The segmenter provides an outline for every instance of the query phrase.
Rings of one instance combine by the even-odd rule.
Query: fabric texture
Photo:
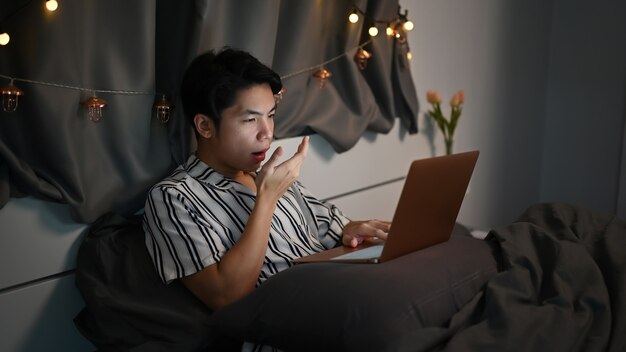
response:
[[[580,206],[564,203],[542,203],[531,206],[513,224],[492,230],[487,237],[500,246],[502,263],[505,270],[487,284],[483,295],[477,298],[453,319],[448,328],[440,331],[444,335],[432,334],[432,338],[444,338],[449,333],[450,340],[445,346],[444,351],[498,351],[601,351],[614,352],[626,350],[626,241],[626,222],[618,217],[597,213]]]
[[[323,350],[430,351],[595,351],[620,352],[626,350],[626,223],[621,219],[569,204],[549,203],[532,205],[515,223],[492,230],[485,241],[455,234],[447,245],[457,248],[442,256],[442,247],[434,247],[380,265],[362,265],[323,263],[298,265],[273,276],[249,296],[212,314],[180,284],[163,285],[153,268],[146,250],[139,217],[129,220],[108,214],[92,226],[79,251],[76,280],[87,306],[74,320],[79,330],[102,351],[238,351],[244,338],[270,342],[289,351]],[[482,274],[492,277],[483,285],[471,274],[466,282],[462,277],[485,264],[490,269]],[[449,278],[456,278],[458,285],[451,288]],[[411,276],[403,275],[411,269],[415,271]],[[370,271],[366,277],[360,270]],[[494,274],[496,263],[500,271]],[[313,303],[296,299],[310,299]]]
[[[286,92],[277,112],[275,136],[281,138],[313,133],[323,136],[338,153],[353,147],[364,132],[388,133],[398,117],[408,133],[416,133],[418,105],[411,74],[404,55],[408,46],[381,34],[369,43],[365,21],[354,24],[345,21],[353,3],[338,1],[250,1],[246,0],[140,1],[70,2],[63,4],[62,11],[47,13],[33,3],[28,5],[8,0],[0,0],[0,7],[10,13],[23,6],[16,14],[3,20],[3,25],[22,40],[12,40],[0,56],[0,76],[55,84],[37,84],[16,80],[15,84],[24,91],[15,113],[0,112],[0,208],[12,197],[31,196],[44,200],[69,204],[75,221],[89,223],[108,211],[129,215],[142,208],[148,189],[186,159],[193,149],[194,142],[178,96],[180,81],[187,64],[200,53],[227,45],[248,51],[282,75]],[[354,2],[369,18],[384,21],[397,18],[398,1],[362,0]],[[94,94],[93,90],[99,90],[97,96],[108,101],[99,124],[89,121],[83,101]],[[175,107],[167,125],[157,121],[152,106],[164,93]],[[373,54],[364,71],[359,70],[352,57],[360,45]],[[322,89],[312,73],[332,58],[325,66],[333,75]],[[24,135],[36,143],[25,142]]]
[[[220,174],[192,154],[186,162],[174,171],[172,175],[153,187],[146,202],[144,220],[144,228],[146,232],[146,245],[156,268],[163,281],[167,282],[193,274],[220,261],[222,256],[238,241],[248,221],[256,200],[256,194],[246,187]],[[257,284],[261,283],[272,275],[293,265],[291,260],[336,246],[341,237],[342,229],[349,221],[338,208],[330,203],[318,200],[297,181],[278,201],[271,223],[268,247]],[[315,223],[309,224],[305,215],[312,217]]]
[[[492,230],[486,239],[497,246],[498,259],[504,270],[489,281],[483,290],[465,306],[444,326],[419,329],[412,333],[398,350],[424,351],[551,351],[617,352],[626,350],[626,255],[626,222],[618,217],[594,212],[586,208],[567,203],[541,203],[530,206],[516,222]]]
[[[240,351],[243,341],[238,334],[224,334],[223,318],[212,320],[212,312],[177,281],[165,286],[156,273],[146,250],[140,216],[125,217],[110,212],[94,222],[79,249],[76,273],[76,284],[87,306],[75,317],[74,322],[81,334],[95,345],[99,351],[182,351]],[[422,295],[419,310],[426,313],[419,318],[422,322],[437,324],[445,320],[451,309],[455,311],[481,286],[480,282],[495,272],[494,260],[486,243],[469,237],[467,230],[457,225],[454,237],[458,239],[456,253],[448,252],[453,267],[466,273],[476,269],[477,275],[463,281],[461,272],[447,272],[445,277],[456,277],[456,283],[452,289],[455,293],[449,296],[451,282],[444,277],[434,278],[435,272],[425,265],[433,261],[444,261],[436,252],[425,254],[423,258],[410,260],[418,271],[417,275],[400,279],[398,273],[375,273],[374,278],[389,276],[385,281],[403,285],[390,302],[403,309],[397,299],[413,295],[420,280],[426,280],[418,290],[430,290],[431,296]],[[306,264],[288,269],[284,272],[307,270],[296,282],[287,281],[278,287],[269,280],[258,288],[259,292],[243,300],[256,300],[272,292],[280,299],[296,286],[296,291],[312,299],[312,306],[320,305],[320,294],[327,292],[328,296],[321,295],[322,300],[330,298],[337,303],[353,284],[363,288],[363,276],[353,277],[345,270],[356,266],[341,264],[335,274],[323,266]],[[307,281],[310,286],[316,282],[304,279],[318,276],[318,285],[324,277],[324,284],[309,292],[302,292],[307,286],[298,286],[298,282]],[[393,315],[378,311],[379,317],[405,324],[411,321],[404,315]],[[369,285],[371,295],[391,295],[392,291],[379,289]],[[293,316],[301,313],[304,304],[294,311],[279,310],[274,313]],[[343,281],[344,291],[329,292],[328,288],[334,288]],[[321,310],[326,311],[337,304],[330,302]],[[219,322],[221,334],[211,327]],[[255,301],[264,306],[270,302],[266,301]],[[370,296],[370,302],[381,301]],[[362,312],[377,313],[366,309]],[[375,318],[366,314],[365,319]],[[466,267],[472,261],[473,268]],[[366,303],[364,298],[359,304]]]
[[[248,296],[215,312],[210,321],[211,326],[218,333],[238,339],[266,344],[288,351],[387,351],[411,349],[395,349],[404,343],[407,335],[420,328],[444,325],[462,306],[473,298],[497,271],[497,266],[489,243],[468,236],[456,234],[447,242],[380,264],[313,263],[297,265],[273,276]]]
[[[459,309],[448,317],[439,309],[448,307],[435,293],[425,306],[417,305],[416,283],[397,276],[397,272],[376,266],[356,267],[327,264],[297,266],[274,276],[250,296],[215,313],[210,320],[211,327],[223,334],[270,343],[289,351],[323,350],[366,351],[599,351],[617,352],[626,350],[626,222],[614,216],[600,214],[576,205],[560,203],[533,204],[515,223],[492,230],[483,244],[491,244],[500,272],[487,281],[483,289],[471,290],[464,295],[470,302],[457,301]],[[449,268],[448,275],[469,270],[472,265],[462,266],[465,257],[478,250],[467,244],[461,252],[432,258],[432,262],[412,262],[424,259],[421,251],[387,263],[414,267],[415,275],[410,277],[435,291],[448,286],[431,282],[433,277],[442,278],[441,268]],[[369,270],[367,277],[361,280],[359,270]],[[314,297],[319,300],[312,306],[305,298]],[[435,252],[442,247],[430,247],[428,251]],[[459,244],[452,240],[448,245]],[[370,279],[379,283],[373,286]]]

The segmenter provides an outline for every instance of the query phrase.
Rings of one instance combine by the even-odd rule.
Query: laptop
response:
[[[342,246],[293,260],[294,263],[329,262],[368,263],[382,263],[439,243],[446,242],[450,237],[476,163],[479,155],[479,150],[417,160],[411,163],[402,191],[393,216],[387,240],[370,240],[354,248]]]

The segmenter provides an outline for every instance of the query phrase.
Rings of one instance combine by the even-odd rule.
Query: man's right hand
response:
[[[277,201],[286,191],[300,175],[300,170],[303,162],[306,157],[308,150],[309,136],[304,136],[296,152],[291,158],[281,163],[278,162],[284,152],[282,147],[278,147],[271,156],[258,173],[255,181],[257,188],[257,199],[261,196]]]

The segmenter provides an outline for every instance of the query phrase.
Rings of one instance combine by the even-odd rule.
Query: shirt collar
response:
[[[219,173],[207,165],[194,154],[192,154],[187,160],[183,167],[191,177],[212,187],[223,190],[229,189],[233,187],[233,180]]]

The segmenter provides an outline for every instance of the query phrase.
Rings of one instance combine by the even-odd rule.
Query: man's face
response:
[[[276,105],[273,93],[268,84],[253,85],[246,89],[239,91],[232,106],[223,110],[220,123],[219,130],[210,142],[212,151],[213,167],[223,174],[231,177],[241,171],[252,172],[257,170],[266,157],[266,153],[273,139],[274,119]]]

